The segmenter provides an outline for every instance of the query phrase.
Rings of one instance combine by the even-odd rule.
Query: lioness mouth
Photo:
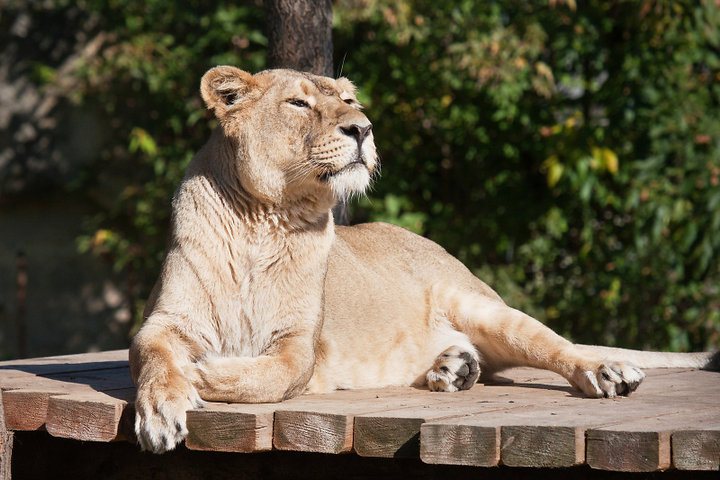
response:
[[[359,165],[367,168],[366,162],[362,156],[358,156],[355,160],[349,163],[343,167],[335,171],[322,173],[319,177],[320,181],[327,182],[331,178],[345,172],[350,169],[354,168]]]

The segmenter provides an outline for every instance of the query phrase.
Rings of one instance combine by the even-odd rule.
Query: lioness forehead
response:
[[[334,79],[309,73],[283,69],[267,70],[259,73],[260,76],[271,76],[273,83],[278,81],[282,83],[292,82],[294,80],[301,80],[300,86],[304,91],[308,87],[313,87],[326,96],[341,96],[345,93],[355,96],[356,90],[355,86],[345,77]]]

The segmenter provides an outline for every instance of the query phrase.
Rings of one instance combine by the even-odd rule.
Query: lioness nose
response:
[[[365,126],[361,126],[357,124],[344,125],[339,127],[343,134],[350,136],[355,138],[359,147],[368,135],[372,128],[372,124],[368,124]]]

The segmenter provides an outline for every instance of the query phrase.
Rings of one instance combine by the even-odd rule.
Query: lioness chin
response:
[[[530,366],[556,371],[590,398],[626,395],[636,389],[645,376],[638,367],[707,367],[712,360],[710,353],[672,354],[633,351],[572,344],[522,312],[507,306],[499,296],[438,245],[388,223],[335,228],[330,211],[336,201],[365,191],[379,167],[370,122],[361,111],[353,85],[345,78],[334,79],[286,70],[269,70],[254,75],[228,66],[211,69],[201,80],[201,95],[221,124],[190,164],[174,198],[171,233],[161,274],[147,303],[144,324],[130,347],[130,367],[137,389],[135,429],[141,448],[159,453],[173,448],[186,436],[186,410],[201,406],[203,400],[233,402],[277,402],[303,393],[397,385],[428,386],[430,390],[451,392],[471,388],[479,378],[512,366]]]

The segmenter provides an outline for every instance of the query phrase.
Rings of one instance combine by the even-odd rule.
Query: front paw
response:
[[[138,441],[142,449],[148,451],[159,454],[173,449],[187,436],[186,417],[186,410],[202,407],[203,403],[196,391],[187,381],[183,379],[174,385],[168,384],[161,385],[157,384],[141,385],[138,390],[135,406],[136,411],[135,430]]]
[[[575,374],[573,379],[573,383],[588,396],[597,397],[612,398],[618,396],[626,396],[636,390],[645,377],[645,373],[638,368],[630,364],[618,362],[604,362],[592,369],[578,369]]]

